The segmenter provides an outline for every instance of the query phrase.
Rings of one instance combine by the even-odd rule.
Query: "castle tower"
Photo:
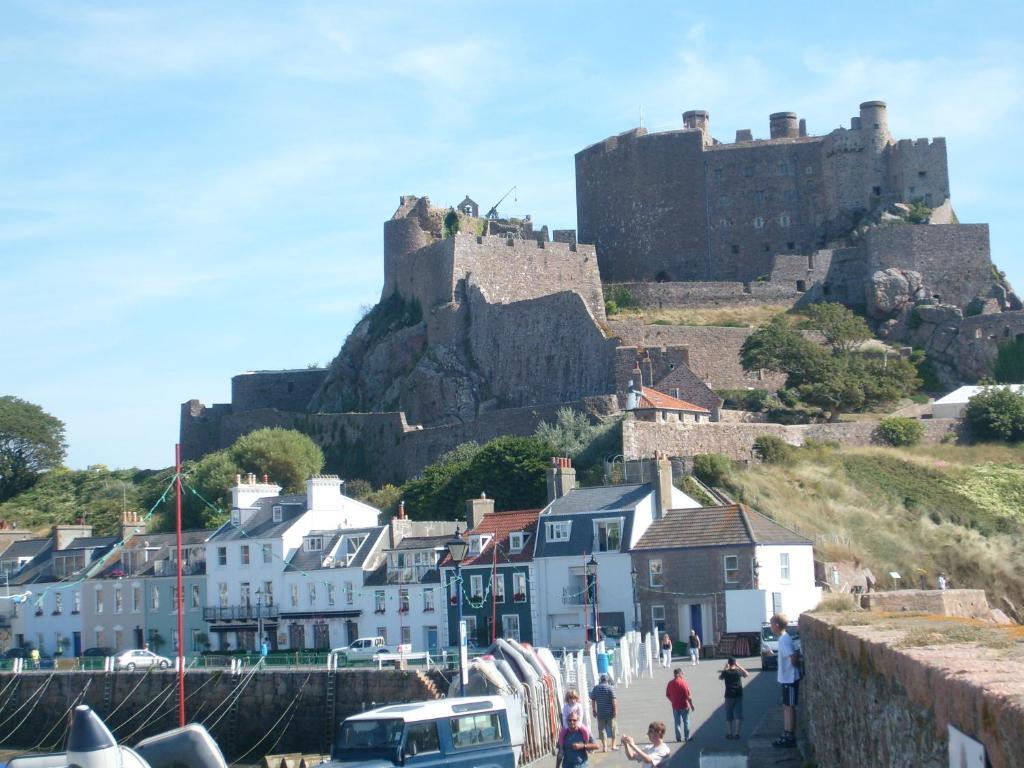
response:
[[[889,135],[887,120],[887,104],[883,101],[876,100],[860,103],[860,125],[865,134],[873,136],[870,140],[884,147],[888,143]]]
[[[709,113],[704,110],[690,110],[683,113],[683,125],[685,130],[700,130],[704,137],[704,143],[707,144],[711,143]]]
[[[793,112],[778,112],[770,115],[770,139],[785,138],[795,138],[800,137],[798,116]]]

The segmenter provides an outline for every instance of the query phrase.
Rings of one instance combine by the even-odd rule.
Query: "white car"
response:
[[[333,653],[346,663],[350,663],[354,661],[367,661],[372,660],[374,656],[384,653],[394,653],[395,649],[387,644],[383,637],[371,637],[359,638],[350,645],[332,649]]]
[[[131,671],[137,669],[150,668],[154,667],[162,669],[166,669],[170,667],[172,663],[170,659],[156,654],[150,651],[138,649],[126,651],[116,657],[116,668]]]

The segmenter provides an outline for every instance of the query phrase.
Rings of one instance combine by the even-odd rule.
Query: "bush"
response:
[[[988,387],[970,399],[965,411],[965,420],[975,438],[981,440],[993,440],[1007,442],[1014,442],[1024,439],[1024,392],[1015,392],[1005,387]]]
[[[1018,338],[1010,343],[999,345],[997,356],[993,369],[993,375],[996,381],[1002,383],[1024,383],[1024,338]]]
[[[755,454],[766,464],[781,464],[791,462],[795,452],[793,447],[780,438],[772,435],[762,435],[755,439],[753,446]]]
[[[920,441],[924,432],[923,426],[917,419],[895,416],[882,419],[876,431],[876,435],[879,440],[889,445],[897,447],[917,445]]]
[[[732,469],[732,463],[726,456],[715,453],[695,455],[693,463],[693,474],[706,484],[713,487],[720,487],[726,484]]]

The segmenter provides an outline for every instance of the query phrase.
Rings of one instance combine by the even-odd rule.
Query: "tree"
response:
[[[725,455],[714,453],[698,454],[693,459],[693,474],[704,483],[713,487],[725,485],[732,470],[732,463]]]
[[[745,370],[750,371],[765,369],[782,372],[794,378],[791,386],[806,380],[813,370],[820,366],[822,358],[827,352],[791,327],[782,316],[775,316],[770,321],[753,332],[744,342],[741,348],[741,362]]]
[[[818,303],[810,305],[803,311],[807,319],[804,324],[806,328],[819,330],[825,338],[827,344],[836,352],[847,354],[872,337],[872,333],[865,320],[843,305],[836,303]]]
[[[37,405],[13,396],[2,396],[0,400],[0,501],[6,500],[31,487],[41,474],[60,465],[66,453],[65,426],[62,421],[51,415]]]
[[[998,351],[996,360],[993,367],[993,376],[996,382],[1003,383],[1024,383],[1024,337],[1018,337],[1012,342],[1000,345]]]
[[[324,463],[324,453],[309,437],[297,431],[279,428],[263,428],[249,433],[238,439],[229,450],[229,454],[242,473],[267,474],[270,480],[279,484],[287,492],[302,492],[306,479],[322,471]]]
[[[1024,439],[1024,392],[1016,392],[1006,387],[987,387],[970,399],[965,410],[965,420],[976,439],[1014,442]]]
[[[568,407],[558,408],[555,423],[542,422],[534,432],[534,436],[550,445],[557,455],[566,457],[575,458],[587,448],[597,433],[601,431],[601,427],[592,425],[586,415]]]
[[[887,444],[895,447],[912,446],[919,443],[924,433],[923,425],[918,420],[906,417],[892,416],[881,420],[877,429],[877,438]]]

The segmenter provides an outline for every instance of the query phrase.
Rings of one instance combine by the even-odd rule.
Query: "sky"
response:
[[[327,365],[382,286],[382,227],[404,194],[427,195],[435,205],[453,205],[469,194],[485,211],[516,186],[499,210],[560,229],[575,227],[574,152],[640,123],[652,131],[679,128],[684,110],[707,109],[713,136],[730,142],[740,127],[766,138],[770,112],[796,111],[814,135],[848,124],[862,100],[886,100],[894,138],[947,137],[953,203],[961,222],[989,222],[994,260],[1024,290],[1021,127],[1024,123],[1024,4],[930,2],[823,4],[644,2],[631,9],[620,2],[417,3],[281,2],[112,2],[4,0],[0,6],[0,391],[38,404],[67,424],[68,466],[164,467],[173,463],[181,403],[195,397],[207,404],[230,401],[230,377],[245,371]]]

